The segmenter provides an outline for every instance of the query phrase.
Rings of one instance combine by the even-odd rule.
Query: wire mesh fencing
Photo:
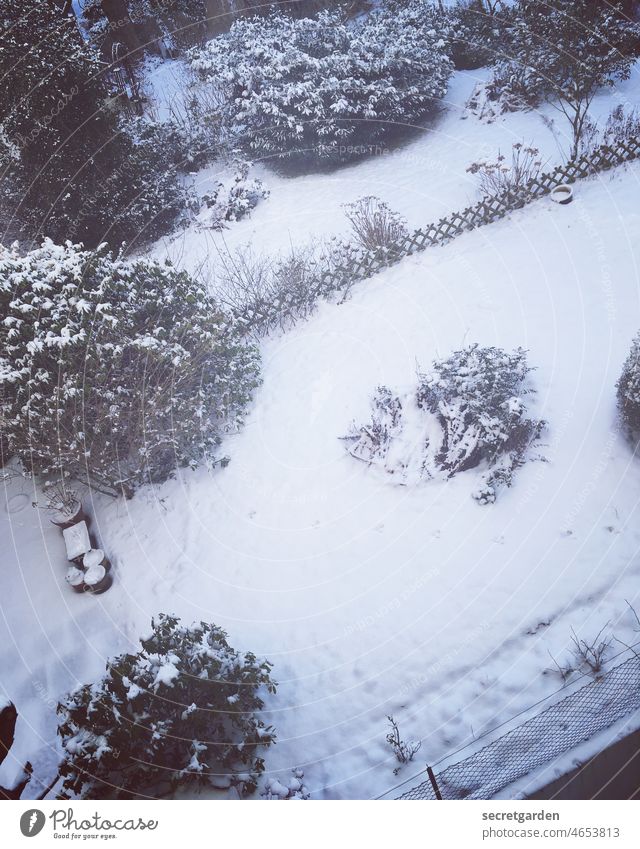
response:
[[[635,655],[506,733],[466,758],[435,773],[435,781],[444,800],[490,799],[502,789],[602,731],[640,707],[640,657]],[[431,779],[426,780],[396,798],[404,800],[437,799]]]

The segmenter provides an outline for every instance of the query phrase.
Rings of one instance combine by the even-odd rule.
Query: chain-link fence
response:
[[[640,707],[640,657],[635,655],[503,735],[466,758],[435,773],[435,782],[443,799],[451,800],[491,798],[505,787],[580,744]],[[436,794],[432,781],[428,779],[396,798],[405,800],[436,799]]]

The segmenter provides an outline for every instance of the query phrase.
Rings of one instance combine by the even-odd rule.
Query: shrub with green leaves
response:
[[[472,495],[480,503],[493,503],[501,486],[511,486],[514,472],[525,462],[529,450],[544,429],[545,422],[528,418],[524,397],[534,392],[527,379],[531,369],[527,363],[526,352],[519,348],[510,353],[495,347],[482,348],[475,343],[435,362],[427,373],[420,374],[417,389],[397,396],[386,387],[378,387],[372,402],[371,422],[353,429],[348,436],[348,451],[356,458],[381,467],[407,484],[433,478],[450,478],[459,473],[479,467],[484,470],[482,482]]]
[[[249,652],[239,652],[228,644],[226,632],[212,624],[182,625],[177,617],[162,614],[152,623],[153,633],[141,641],[141,648],[136,654],[124,654],[108,662],[106,674],[100,681],[77,688],[58,705],[60,735],[65,756],[59,769],[63,780],[62,798],[74,796],[90,799],[152,797],[166,796],[183,784],[222,789],[234,786],[242,796],[253,793],[264,767],[262,752],[275,741],[275,731],[260,718],[265,693],[275,693],[276,686],[271,677],[271,664]]]
[[[131,494],[140,483],[165,481],[179,467],[216,464],[223,433],[237,428],[259,378],[258,351],[244,342],[234,323],[220,310],[202,284],[170,265],[144,260],[128,262],[103,247],[91,252],[69,243],[61,247],[47,240],[41,247],[22,256],[15,247],[0,250],[0,417],[10,453],[18,456],[29,471],[49,479],[74,478],[105,492]]]
[[[44,235],[60,242],[71,238],[92,247],[107,239],[113,244],[151,241],[170,230],[187,202],[174,164],[167,161],[152,139],[136,137],[136,125],[121,115],[106,64],[81,34],[74,16],[62,13],[62,3],[34,0],[27,4],[0,0],[0,29],[2,36],[4,84],[0,90],[0,166],[3,176],[2,218],[4,227],[15,237],[36,245]]]
[[[211,40],[204,48],[192,51],[191,66],[200,82],[197,101],[207,87],[214,104],[213,117],[221,115],[226,131],[237,144],[258,155],[320,157],[366,154],[377,143],[432,114],[445,92],[453,67],[447,52],[445,21],[424,3],[418,16],[412,9],[378,10],[359,20],[347,22],[343,11],[320,12],[316,17],[297,19],[283,14],[238,19],[227,33]]]

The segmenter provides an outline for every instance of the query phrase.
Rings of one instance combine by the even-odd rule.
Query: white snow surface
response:
[[[262,343],[263,379],[244,429],[223,445],[232,462],[225,470],[188,472],[160,487],[143,489],[129,502],[96,498],[90,505],[99,542],[114,566],[115,585],[101,596],[75,595],[65,583],[66,560],[62,535],[31,502],[38,497],[25,480],[6,483],[0,515],[3,556],[0,603],[0,697],[12,698],[20,713],[16,743],[0,771],[4,785],[28,757],[34,764],[33,797],[56,771],[56,702],[67,690],[102,675],[107,657],[135,647],[158,611],[217,623],[229,631],[231,645],[270,658],[279,693],[266,699],[265,721],[276,726],[279,743],[266,754],[267,776],[285,784],[293,767],[302,767],[312,798],[369,798],[382,793],[428,761],[432,763],[560,687],[549,652],[562,663],[570,658],[570,628],[590,639],[604,626],[628,644],[638,637],[626,599],[640,611],[638,584],[640,532],[640,466],[616,426],[615,383],[639,321],[640,162],[574,186],[575,201],[565,208],[543,199],[497,223],[405,261],[354,288],[345,304],[323,303],[309,321]],[[505,348],[528,347],[538,394],[529,398],[530,412],[549,420],[542,450],[547,462],[528,463],[492,506],[479,506],[469,497],[479,478],[478,471],[408,487],[348,456],[339,437],[368,416],[370,396],[379,382],[398,388],[414,383],[416,367],[472,341]],[[330,228],[342,200],[376,192],[419,224],[460,206],[471,189],[463,168],[477,152],[478,137],[502,127],[502,140],[540,133],[540,119],[532,113],[470,130],[472,120],[452,116],[458,135],[428,135],[410,147],[449,165],[450,183],[438,167],[419,171],[411,157],[374,158],[342,173],[286,180],[270,177],[271,199],[228,233],[273,248],[289,237]],[[397,718],[404,739],[423,740],[417,760],[393,776],[396,760],[385,741],[387,713]],[[187,265],[209,249],[204,235],[188,232],[183,257]]]

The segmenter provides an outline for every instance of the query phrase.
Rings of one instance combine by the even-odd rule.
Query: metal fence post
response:
[[[427,765],[427,772],[437,800],[442,800],[443,798],[439,789],[436,778],[431,766]]]

